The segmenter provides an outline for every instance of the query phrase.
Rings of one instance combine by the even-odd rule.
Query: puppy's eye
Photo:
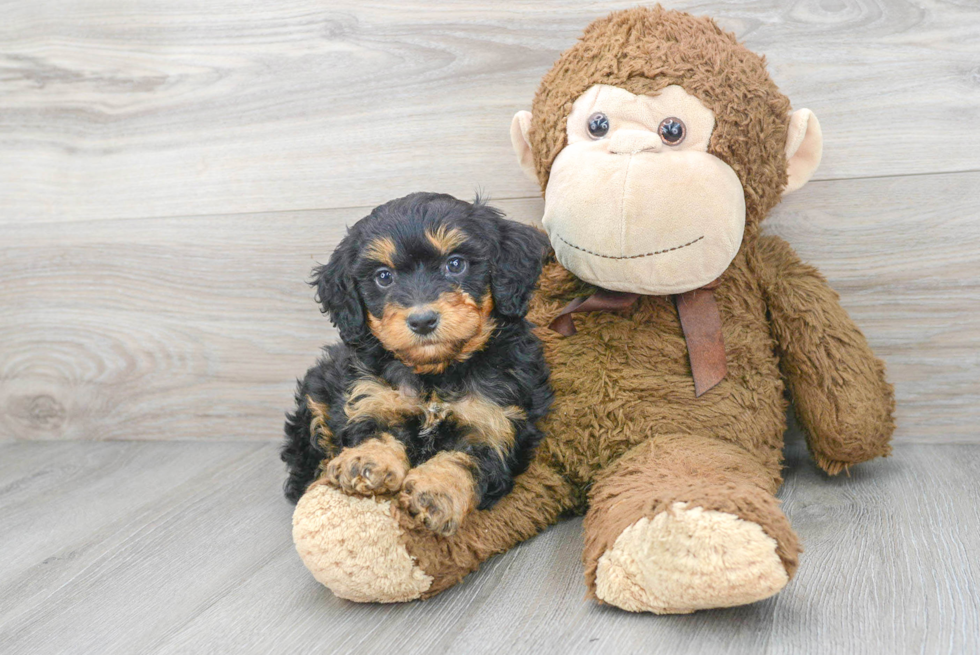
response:
[[[590,116],[587,124],[589,133],[593,138],[598,139],[603,137],[609,132],[610,124],[608,117],[604,113],[598,112]]]
[[[678,145],[683,141],[686,135],[686,129],[684,123],[678,118],[671,117],[663,120],[658,129],[659,134],[663,142],[667,145]]]
[[[392,271],[386,268],[382,268],[375,272],[374,278],[377,285],[382,288],[386,288],[392,284],[394,280],[394,275]]]
[[[467,260],[461,256],[455,255],[448,258],[445,265],[446,272],[452,275],[459,275],[466,271],[467,265]]]

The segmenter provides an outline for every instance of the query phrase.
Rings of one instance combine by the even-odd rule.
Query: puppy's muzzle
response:
[[[440,313],[428,308],[413,310],[406,319],[406,323],[411,331],[420,336],[425,336],[431,333],[438,327],[440,320]]]

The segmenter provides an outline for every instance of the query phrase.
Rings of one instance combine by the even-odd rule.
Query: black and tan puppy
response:
[[[553,399],[541,346],[525,317],[548,243],[543,235],[532,228],[504,219],[500,212],[479,202],[467,203],[447,195],[418,193],[381,205],[352,227],[327,264],[314,270],[318,299],[340,332],[343,343],[329,346],[298,387],[296,411],[287,418],[282,459],[290,466],[284,494],[294,503],[317,476],[351,494],[399,494],[399,501],[432,531],[451,535],[470,510],[488,508],[512,489],[514,476],[524,471],[542,435],[534,423],[544,415]]]

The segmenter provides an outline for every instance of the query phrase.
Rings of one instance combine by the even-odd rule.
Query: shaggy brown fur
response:
[[[797,568],[799,548],[798,540],[772,494],[778,486],[770,471],[750,453],[735,444],[694,435],[659,435],[632,448],[612,466],[605,470],[590,491],[590,502],[584,525],[586,540],[584,554],[586,581],[590,590],[594,588],[596,563],[625,529],[642,517],[652,518],[680,501],[709,510],[725,512],[759,524],[777,543],[777,553],[791,577]]]
[[[670,298],[645,297],[623,312],[578,315],[578,333],[570,338],[539,328],[551,369],[557,402],[543,425],[546,435],[534,465],[516,480],[515,491],[491,511],[474,513],[450,539],[435,539],[402,520],[406,546],[425,572],[435,579],[426,597],[453,585],[492,554],[504,551],[569,512],[587,512],[584,560],[589,591],[594,591],[595,563],[625,527],[644,517],[652,517],[679,500],[756,522],[777,542],[777,553],[791,576],[796,570],[800,546],[773,494],[781,484],[782,438],[785,428],[784,374],[789,381],[799,418],[818,464],[833,475],[849,465],[888,454],[894,402],[882,366],[815,270],[800,263],[787,244],[775,237],[763,237],[744,249],[723,277],[716,294],[722,316],[729,366],[727,378],[701,398],[694,397],[682,331]],[[545,267],[529,318],[542,325],[569,301],[591,291],[554,261]],[[815,284],[824,302],[813,306],[809,296],[786,294],[770,305],[770,294],[800,285]],[[814,311],[825,315],[819,326],[804,322]]]
[[[451,538],[420,529],[404,511],[393,509],[409,553],[433,580],[426,597],[453,585],[492,554],[502,552],[557,520],[565,512],[586,512],[584,561],[590,593],[595,591],[596,563],[628,526],[666,511],[676,502],[727,513],[759,525],[776,543],[776,553],[790,576],[796,570],[800,545],[773,495],[780,485],[787,384],[816,463],[830,474],[889,452],[894,400],[882,366],[821,275],[801,262],[783,240],[759,235],[758,224],[777,202],[787,179],[784,150],[790,104],[768,77],[763,58],[748,51],[708,19],[654,8],[622,11],[591,24],[581,41],[564,53],[544,79],[536,96],[530,137],[542,188],[546,187],[551,164],[565,144],[565,120],[574,100],[594,84],[613,84],[639,95],[678,83],[713,110],[718,121],[708,150],[734,168],[744,189],[748,222],[741,249],[714,289],[721,318],[729,371],[723,381],[699,398],[695,396],[685,340],[674,304],[669,297],[644,296],[626,310],[576,315],[577,334],[567,337],[539,327],[557,400],[542,426],[546,435],[529,470],[515,480],[515,489],[491,510],[471,513]],[[545,265],[528,319],[546,326],[568,302],[596,291],[553,261]]]
[[[779,320],[772,323],[781,368],[788,381],[796,412],[805,433],[810,453],[821,468],[834,476],[852,465],[891,453],[890,439],[895,427],[893,417],[895,407],[892,385],[885,380],[884,364],[872,355],[864,337],[839,303],[839,296],[827,286],[825,278],[813,267],[803,264],[789,245],[777,237],[762,237],[752,251],[763,285],[767,305]],[[802,304],[799,298],[806,298],[810,301]]]

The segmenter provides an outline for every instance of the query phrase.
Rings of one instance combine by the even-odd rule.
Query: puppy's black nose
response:
[[[413,332],[419,335],[426,335],[434,331],[439,323],[440,317],[438,313],[432,310],[422,310],[411,313],[406,320],[409,327]]]

